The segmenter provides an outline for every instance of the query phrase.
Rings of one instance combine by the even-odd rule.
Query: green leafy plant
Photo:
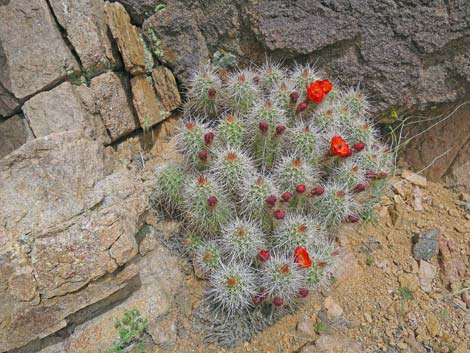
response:
[[[213,55],[212,62],[215,67],[224,68],[222,69],[227,69],[235,66],[237,63],[236,57],[234,55],[223,50],[217,50]]]
[[[130,347],[135,347],[135,353],[144,353],[144,344],[145,346],[144,338],[148,324],[147,320],[142,318],[139,310],[135,309],[125,310],[123,318],[116,320],[115,326],[119,333],[119,337],[112,348],[105,353],[121,353],[128,352]]]
[[[412,300],[414,299],[414,295],[412,291],[410,289],[401,287],[401,288],[398,289],[397,294],[398,296],[404,300]]]

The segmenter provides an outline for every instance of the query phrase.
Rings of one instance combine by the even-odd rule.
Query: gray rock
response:
[[[23,100],[37,92],[47,88],[79,70],[78,65],[71,52],[64,42],[51,14],[45,0],[19,0],[15,1],[4,1],[0,2],[0,49],[0,116],[6,116],[11,114]]]
[[[171,68],[177,77],[183,82],[187,82],[190,78],[192,73],[200,66],[201,62],[205,61],[209,58],[209,53],[203,36],[190,11],[174,2],[168,4],[166,9],[153,15],[146,20],[143,25],[143,32],[153,52],[164,54],[159,59]]]
[[[441,232],[438,228],[434,228],[421,233],[416,237],[414,246],[413,247],[413,255],[416,260],[423,260],[427,261],[437,254],[439,247],[439,239]]]
[[[120,65],[118,57],[113,51],[112,45],[108,36],[103,1],[89,0],[48,0],[58,21],[65,31],[69,40],[79,57],[86,75],[90,78],[106,70],[112,69]]]
[[[7,155],[21,146],[29,140],[34,138],[30,129],[25,119],[20,115],[15,115],[10,118],[4,121],[0,121],[0,159]]]
[[[107,135],[101,123],[101,131],[97,131],[95,125],[90,121],[93,119],[86,111],[79,98],[76,94],[71,83],[65,82],[51,90],[37,94],[26,102],[22,108],[24,114],[36,137],[42,137],[53,133],[66,131],[79,130],[83,131],[94,137]]]

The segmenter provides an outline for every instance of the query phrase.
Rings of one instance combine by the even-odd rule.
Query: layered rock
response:
[[[0,116],[10,116],[26,98],[40,91],[51,87],[58,82],[79,71],[79,66],[72,53],[64,42],[51,14],[47,2],[43,0],[20,0],[16,1],[4,1],[0,2],[0,49]]]
[[[106,297],[126,285],[127,281],[136,274],[136,270],[126,265],[137,253],[138,247],[134,236],[138,232],[147,201],[142,184],[132,172],[124,169],[109,175],[102,145],[85,137],[74,131],[54,134],[28,142],[19,149],[0,160],[0,202],[3,206],[0,212],[0,276],[3,284],[0,288],[0,307],[4,315],[0,337],[0,346],[6,350],[23,345],[36,338],[45,336],[65,326],[67,317],[74,312]]]
[[[78,56],[86,76],[90,78],[106,70],[117,68],[121,64],[113,48],[109,37],[107,28],[103,1],[89,0],[48,0],[59,23],[64,30],[70,42]]]

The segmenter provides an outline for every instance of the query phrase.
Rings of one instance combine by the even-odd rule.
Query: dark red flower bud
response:
[[[373,171],[368,171],[366,174],[366,178],[369,179],[373,179],[377,178],[377,173]]]
[[[268,261],[270,257],[270,255],[269,251],[264,249],[264,250],[259,251],[258,256],[261,260],[265,262],[266,261]]]
[[[284,125],[280,125],[276,127],[276,133],[279,135],[283,133],[285,131],[286,127]]]
[[[294,91],[290,93],[290,99],[292,103],[296,103],[299,98],[299,93],[295,91]]]
[[[214,98],[217,92],[216,89],[211,87],[211,88],[208,89],[207,94],[208,92],[208,97],[210,98]]]
[[[366,187],[365,186],[364,184],[358,184],[354,187],[354,191],[359,192],[360,192],[364,191]]]
[[[204,161],[207,160],[208,154],[206,151],[200,151],[198,154],[199,158]]]
[[[252,299],[252,301],[254,305],[258,305],[262,302],[262,298],[258,296],[254,296]]]
[[[379,179],[383,179],[387,177],[388,177],[388,173],[384,172],[379,173],[377,176]]]
[[[259,123],[259,127],[260,131],[264,133],[268,131],[269,125],[265,122],[263,121]]]
[[[277,296],[273,298],[273,304],[278,307],[282,306],[283,304],[283,299]]]
[[[277,220],[281,220],[284,219],[285,215],[285,212],[282,210],[277,210],[274,212],[274,216]]]
[[[304,184],[300,184],[296,186],[296,192],[299,193],[304,193],[306,190],[306,186]]]
[[[297,109],[298,112],[302,112],[306,110],[308,106],[307,103],[303,102],[302,102],[298,104]]]
[[[286,202],[289,202],[291,200],[292,196],[292,194],[291,193],[287,191],[288,192],[284,192],[281,196],[282,200]]]
[[[304,288],[300,288],[299,291],[299,293],[300,297],[304,298],[308,296],[309,292],[308,289]]]
[[[363,142],[358,142],[354,144],[353,147],[356,152],[359,152],[364,149],[365,145]]]
[[[319,185],[314,188],[313,187],[312,193],[317,196],[319,196],[323,194],[324,192],[324,187],[320,185]]]
[[[354,223],[355,223],[359,221],[359,218],[357,216],[353,215],[348,215],[347,220],[349,221],[347,222]]]
[[[215,207],[218,201],[219,200],[215,197],[217,196],[211,196],[207,199],[207,203],[210,208],[211,208]]]
[[[204,139],[206,145],[207,145],[211,144],[214,138],[214,133],[212,132],[207,132],[206,134],[205,132]]]
[[[270,205],[270,206],[274,206],[277,200],[276,196],[275,195],[271,195],[266,198],[266,203]]]
[[[260,80],[261,79],[257,76],[255,76],[256,77],[253,77],[252,81],[254,82],[252,83],[258,84]]]

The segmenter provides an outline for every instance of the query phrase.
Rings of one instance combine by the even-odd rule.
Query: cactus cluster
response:
[[[268,63],[259,68],[238,70],[230,73],[217,70],[209,64],[195,73],[188,89],[183,119],[176,138],[177,146],[184,156],[183,165],[165,165],[156,170],[157,198],[161,207],[171,215],[180,217],[185,224],[183,237],[197,274],[210,282],[206,300],[220,323],[228,323],[227,334],[235,321],[245,320],[241,327],[268,312],[269,320],[294,307],[320,285],[327,282],[335,263],[334,235],[343,223],[355,223],[369,218],[385,187],[392,159],[368,115],[368,103],[363,93],[356,89],[344,90],[326,79],[310,65],[297,65],[291,70]],[[230,341],[223,337],[223,326],[212,324],[213,334],[223,343]],[[237,337],[241,342],[248,337]]]

